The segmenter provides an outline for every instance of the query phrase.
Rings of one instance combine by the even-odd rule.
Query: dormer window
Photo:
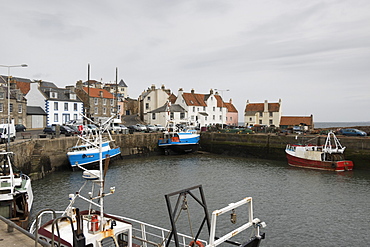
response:
[[[58,98],[58,93],[56,92],[50,92],[50,97],[53,98]]]
[[[71,92],[70,97],[71,100],[76,100],[76,94],[72,94]]]
[[[4,92],[0,92],[0,99],[4,99]]]

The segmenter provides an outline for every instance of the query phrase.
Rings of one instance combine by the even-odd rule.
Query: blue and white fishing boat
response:
[[[158,146],[163,149],[165,154],[167,155],[172,151],[179,154],[183,154],[198,151],[199,147],[200,135],[196,130],[190,129],[188,127],[182,128],[178,125],[179,126],[170,127],[164,132],[164,136],[158,140]]]
[[[89,129],[84,130],[82,134],[78,136],[78,140],[75,146],[68,149],[67,156],[71,166],[74,169],[79,166],[89,166],[98,164],[99,160],[100,144],[101,146],[103,159],[104,160],[108,158],[110,159],[119,156],[121,152],[119,147],[115,145],[115,143],[108,130],[109,124],[113,117],[110,117],[107,121],[100,125],[99,124],[95,124],[101,131],[96,132]],[[104,134],[101,144],[99,142],[99,136]]]

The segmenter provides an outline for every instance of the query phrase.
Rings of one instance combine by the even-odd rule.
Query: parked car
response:
[[[156,132],[157,131],[157,127],[153,125],[146,125],[147,131],[148,132]]]
[[[65,125],[70,128],[75,132],[73,133],[77,135],[82,133],[80,132],[82,131],[79,131],[77,126],[75,125]]]
[[[94,134],[97,133],[98,129],[96,128],[98,127],[93,124],[87,124],[87,126],[86,127],[91,130]]]
[[[155,125],[157,129],[157,131],[162,131],[162,133],[165,129],[165,127],[160,124],[155,124]]]
[[[121,129],[121,133],[123,134],[127,134],[128,132],[128,127],[127,127],[124,125],[119,125]]]
[[[43,133],[46,134],[54,134],[56,133],[55,126],[56,125],[51,125],[53,126],[47,126],[43,129]]]
[[[22,124],[18,124],[16,125],[15,126],[16,132],[22,132],[26,131],[26,127]]]
[[[73,136],[75,133],[75,131],[71,128],[67,126],[60,126],[60,134],[64,134],[66,136]]]
[[[338,132],[338,134],[349,136],[367,136],[367,133],[363,131],[356,129],[340,129]]]
[[[147,127],[145,125],[141,124],[136,124],[136,130],[139,131],[147,131]]]

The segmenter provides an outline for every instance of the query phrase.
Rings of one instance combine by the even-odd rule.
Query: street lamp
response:
[[[0,65],[0,67],[4,67],[8,68],[8,76],[7,80],[8,94],[8,100],[7,104],[8,110],[8,120],[7,118],[8,124],[8,134],[7,151],[11,150],[10,149],[10,68],[17,67],[28,67],[28,65],[26,64],[22,64],[20,65]]]
[[[221,93],[221,104],[222,102],[221,111],[221,117],[222,123],[221,121],[222,125],[222,130],[223,128],[223,111],[224,105],[223,96],[223,92],[226,91],[226,92],[231,90],[227,89],[215,89],[215,91],[220,91]]]

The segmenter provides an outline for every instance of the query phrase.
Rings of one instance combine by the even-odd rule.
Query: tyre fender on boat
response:
[[[196,246],[200,247],[204,247],[203,243],[199,241],[194,241],[196,242],[192,241],[189,243],[189,246],[193,247],[194,246],[194,242]]]

